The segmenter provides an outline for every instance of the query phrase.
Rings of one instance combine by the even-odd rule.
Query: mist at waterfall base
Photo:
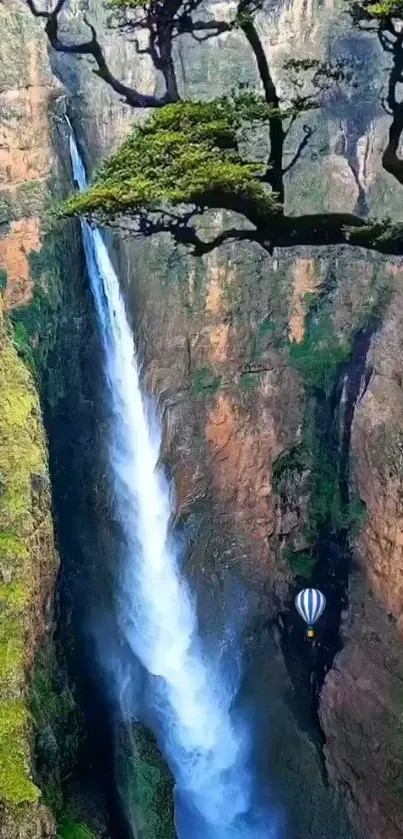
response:
[[[250,743],[246,724],[235,716],[233,705],[237,687],[233,672],[230,677],[203,649],[198,634],[196,611],[187,583],[180,574],[178,564],[179,547],[170,529],[172,514],[172,492],[163,474],[157,467],[161,440],[161,427],[151,401],[142,394],[133,336],[118,282],[101,230],[82,221],[82,236],[102,347],[107,400],[110,419],[109,457],[115,494],[115,512],[122,532],[123,551],[119,581],[118,604],[120,630],[132,652],[134,673],[140,660],[146,674],[148,717],[175,778],[175,819],[179,839],[277,839],[279,831],[278,813],[257,814],[254,805],[254,777],[250,764]],[[131,705],[130,676],[122,663],[107,661],[107,645],[100,644],[100,653],[105,669],[113,670],[122,712],[132,718],[139,711]],[[74,178],[80,189],[86,188],[86,173],[71,131],[70,149]]]

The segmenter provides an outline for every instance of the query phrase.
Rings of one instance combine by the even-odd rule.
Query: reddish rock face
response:
[[[353,427],[352,454],[355,465],[355,476],[360,493],[366,504],[367,514],[363,528],[357,540],[357,549],[362,566],[366,571],[372,588],[387,611],[393,615],[401,632],[403,631],[403,386],[403,299],[401,288],[403,274],[401,266],[389,266],[395,287],[395,291],[382,326],[372,342],[368,363],[372,371],[368,388],[356,408]]]
[[[343,631],[344,650],[338,655],[323,688],[320,707],[321,720],[326,737],[326,759],[331,778],[347,796],[351,812],[363,836],[373,839],[400,839],[403,834],[403,763],[402,759],[403,681],[403,511],[402,430],[403,406],[402,375],[403,370],[401,268],[397,266],[386,266],[386,273],[398,280],[381,327],[373,337],[367,361],[368,381],[356,405],[352,429],[351,458],[353,480],[367,507],[363,523],[355,542],[355,556],[359,569],[352,577],[349,596],[350,604]]]
[[[14,539],[21,547],[11,563],[3,546],[0,555],[2,667],[6,662],[0,685],[0,714],[2,718],[2,793],[0,805],[0,839],[49,839],[57,834],[53,814],[42,804],[40,790],[30,784],[34,777],[33,743],[34,735],[28,698],[30,687],[28,674],[34,664],[39,648],[51,633],[52,607],[58,564],[54,541],[46,444],[39,403],[33,380],[12,345],[12,330],[2,311],[31,302],[33,286],[29,257],[41,247],[41,227],[39,215],[43,209],[47,192],[47,181],[52,170],[52,155],[50,139],[49,100],[61,91],[50,69],[45,39],[23,3],[5,1],[0,8],[1,37],[0,126],[0,210],[1,215],[0,268],[7,282],[0,299],[1,437],[2,481],[0,508],[2,540]],[[15,758],[16,770],[8,788],[3,779]],[[10,729],[10,708],[15,707],[14,729]],[[8,764],[3,753],[9,749]],[[10,512],[8,498],[14,498]],[[15,602],[10,594],[14,590],[17,595]]]
[[[0,267],[7,272],[7,286],[5,292],[5,306],[9,308],[28,303],[32,296],[32,280],[29,261],[30,252],[41,250],[41,223],[39,217],[48,194],[48,183],[54,164],[54,153],[52,148],[49,113],[50,101],[62,93],[62,88],[50,70],[46,42],[38,26],[28,15],[22,3],[10,3],[6,2],[0,16],[6,34],[2,46],[2,65],[4,69],[0,92],[0,180],[3,223],[8,222],[10,230],[0,237]]]
[[[325,753],[330,777],[345,797],[353,817],[359,826],[360,835],[374,839],[398,839],[402,836],[403,796],[403,651],[400,637],[394,621],[390,619],[371,593],[360,574],[354,573],[350,587],[350,611],[343,630],[344,649],[337,657],[333,667],[326,679],[322,693],[321,720],[326,736]]]

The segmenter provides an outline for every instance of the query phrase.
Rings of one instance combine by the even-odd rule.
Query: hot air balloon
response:
[[[295,605],[298,612],[303,619],[308,624],[307,634],[309,638],[314,638],[314,633],[313,626],[322,614],[326,605],[326,598],[319,590],[308,588],[299,592],[295,600]]]

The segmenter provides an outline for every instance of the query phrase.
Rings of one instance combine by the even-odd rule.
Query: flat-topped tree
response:
[[[136,127],[120,148],[101,168],[89,189],[83,194],[73,196],[62,210],[65,215],[82,214],[130,229],[133,235],[149,235],[164,231],[200,255],[231,239],[249,239],[257,242],[267,250],[302,245],[314,246],[344,244],[369,248],[387,254],[403,254],[403,224],[393,224],[389,221],[372,222],[350,213],[325,213],[291,216],[285,214],[285,175],[301,156],[309,141],[312,131],[304,125],[303,136],[290,162],[285,164],[284,144],[291,127],[302,112],[314,104],[311,98],[297,98],[292,106],[285,107],[281,102],[259,34],[255,16],[264,0],[239,0],[230,20],[216,19],[207,14],[202,0],[109,0],[110,24],[133,41],[137,55],[148,54],[164,82],[161,95],[151,95],[126,84],[115,77],[107,63],[94,27],[85,19],[91,35],[90,40],[77,43],[66,42],[60,37],[59,16],[68,0],[58,0],[52,12],[39,9],[39,0],[25,0],[33,14],[45,20],[45,30],[52,46],[60,52],[89,55],[95,62],[94,72],[115,90],[133,108],[153,108],[153,113],[143,125]],[[253,54],[261,83],[260,92],[245,92],[207,102],[183,100],[179,90],[173,53],[174,41],[186,33],[201,42],[235,29],[243,34]],[[392,11],[379,13],[380,6],[364,2],[353,7],[354,23],[377,30],[383,47],[389,49],[389,37],[394,39],[394,63],[390,74],[388,103],[399,138],[402,130],[400,106],[391,97],[391,86],[396,93],[396,56],[401,48],[401,31],[393,28],[395,1]],[[207,211],[219,209],[236,214],[238,220],[209,241],[200,236],[200,219]],[[245,151],[245,132],[267,131],[269,152],[267,158],[249,160]],[[387,163],[393,145],[391,140],[384,156],[384,166],[401,180]],[[332,74],[326,67],[322,73],[328,85],[332,83]],[[316,73],[316,81],[320,87],[320,74]]]

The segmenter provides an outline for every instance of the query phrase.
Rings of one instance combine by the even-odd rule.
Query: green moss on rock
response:
[[[32,779],[30,747],[31,723],[24,691],[26,682],[25,664],[30,648],[35,642],[31,623],[38,578],[37,559],[33,545],[36,530],[41,527],[52,545],[51,556],[42,556],[43,568],[54,563],[50,510],[39,513],[33,509],[33,482],[36,475],[47,475],[46,450],[37,394],[29,373],[9,339],[1,315],[0,326],[0,570],[1,574],[0,597],[0,803],[7,808],[12,808],[24,802],[36,802],[41,794]]]
[[[38,651],[30,682],[30,707],[35,738],[35,763],[44,802],[49,806],[56,817],[62,819],[65,815],[65,805],[63,787],[63,779],[69,776],[77,761],[80,740],[83,741],[82,719],[67,674],[67,669],[63,653],[54,641],[50,640]]]
[[[47,359],[55,344],[57,332],[61,319],[66,316],[62,308],[63,290],[63,277],[67,271],[66,267],[67,253],[74,259],[74,247],[76,232],[72,223],[49,232],[44,236],[41,249],[29,254],[30,271],[33,281],[33,298],[28,304],[12,310],[9,315],[13,330],[14,342],[19,354],[39,382],[49,373]],[[57,377],[53,377],[56,386],[58,382]]]
[[[318,557],[313,553],[305,551],[297,551],[287,550],[285,554],[284,558],[295,577],[301,578],[303,580],[309,580],[311,577],[318,563]]]
[[[7,283],[7,272],[4,268],[0,268],[0,291],[4,291],[6,289]]]
[[[36,802],[39,797],[39,790],[30,778],[28,740],[29,721],[27,708],[23,699],[0,699],[0,800],[6,805],[17,805],[23,802]]]
[[[118,784],[126,807],[129,820],[135,824],[135,832],[139,839],[176,839],[173,811],[173,778],[159,750],[154,737],[149,730],[139,724],[127,725],[121,732],[118,753]]]
[[[214,394],[220,386],[221,382],[221,376],[215,374],[212,368],[208,366],[204,366],[194,370],[191,375],[191,389],[194,394],[199,395],[205,395]]]
[[[293,363],[302,374],[304,382],[309,389],[319,390],[327,394],[334,385],[338,370],[341,364],[349,359],[351,352],[351,343],[336,335],[330,317],[326,316],[313,321],[308,327],[301,343],[292,342],[290,347],[291,359]]]
[[[60,839],[95,839],[93,832],[85,825],[76,821],[76,820],[70,817],[66,817],[61,823],[59,827],[59,835]]]
[[[46,183],[37,179],[33,179],[25,182],[16,189],[11,190],[7,189],[0,190],[0,224],[5,224],[24,217],[38,216],[43,213],[44,206],[49,200],[49,193]]]
[[[240,377],[239,384],[241,389],[248,392],[253,391],[258,389],[262,383],[262,379],[263,375],[259,370],[255,372],[247,372],[243,373]]]

